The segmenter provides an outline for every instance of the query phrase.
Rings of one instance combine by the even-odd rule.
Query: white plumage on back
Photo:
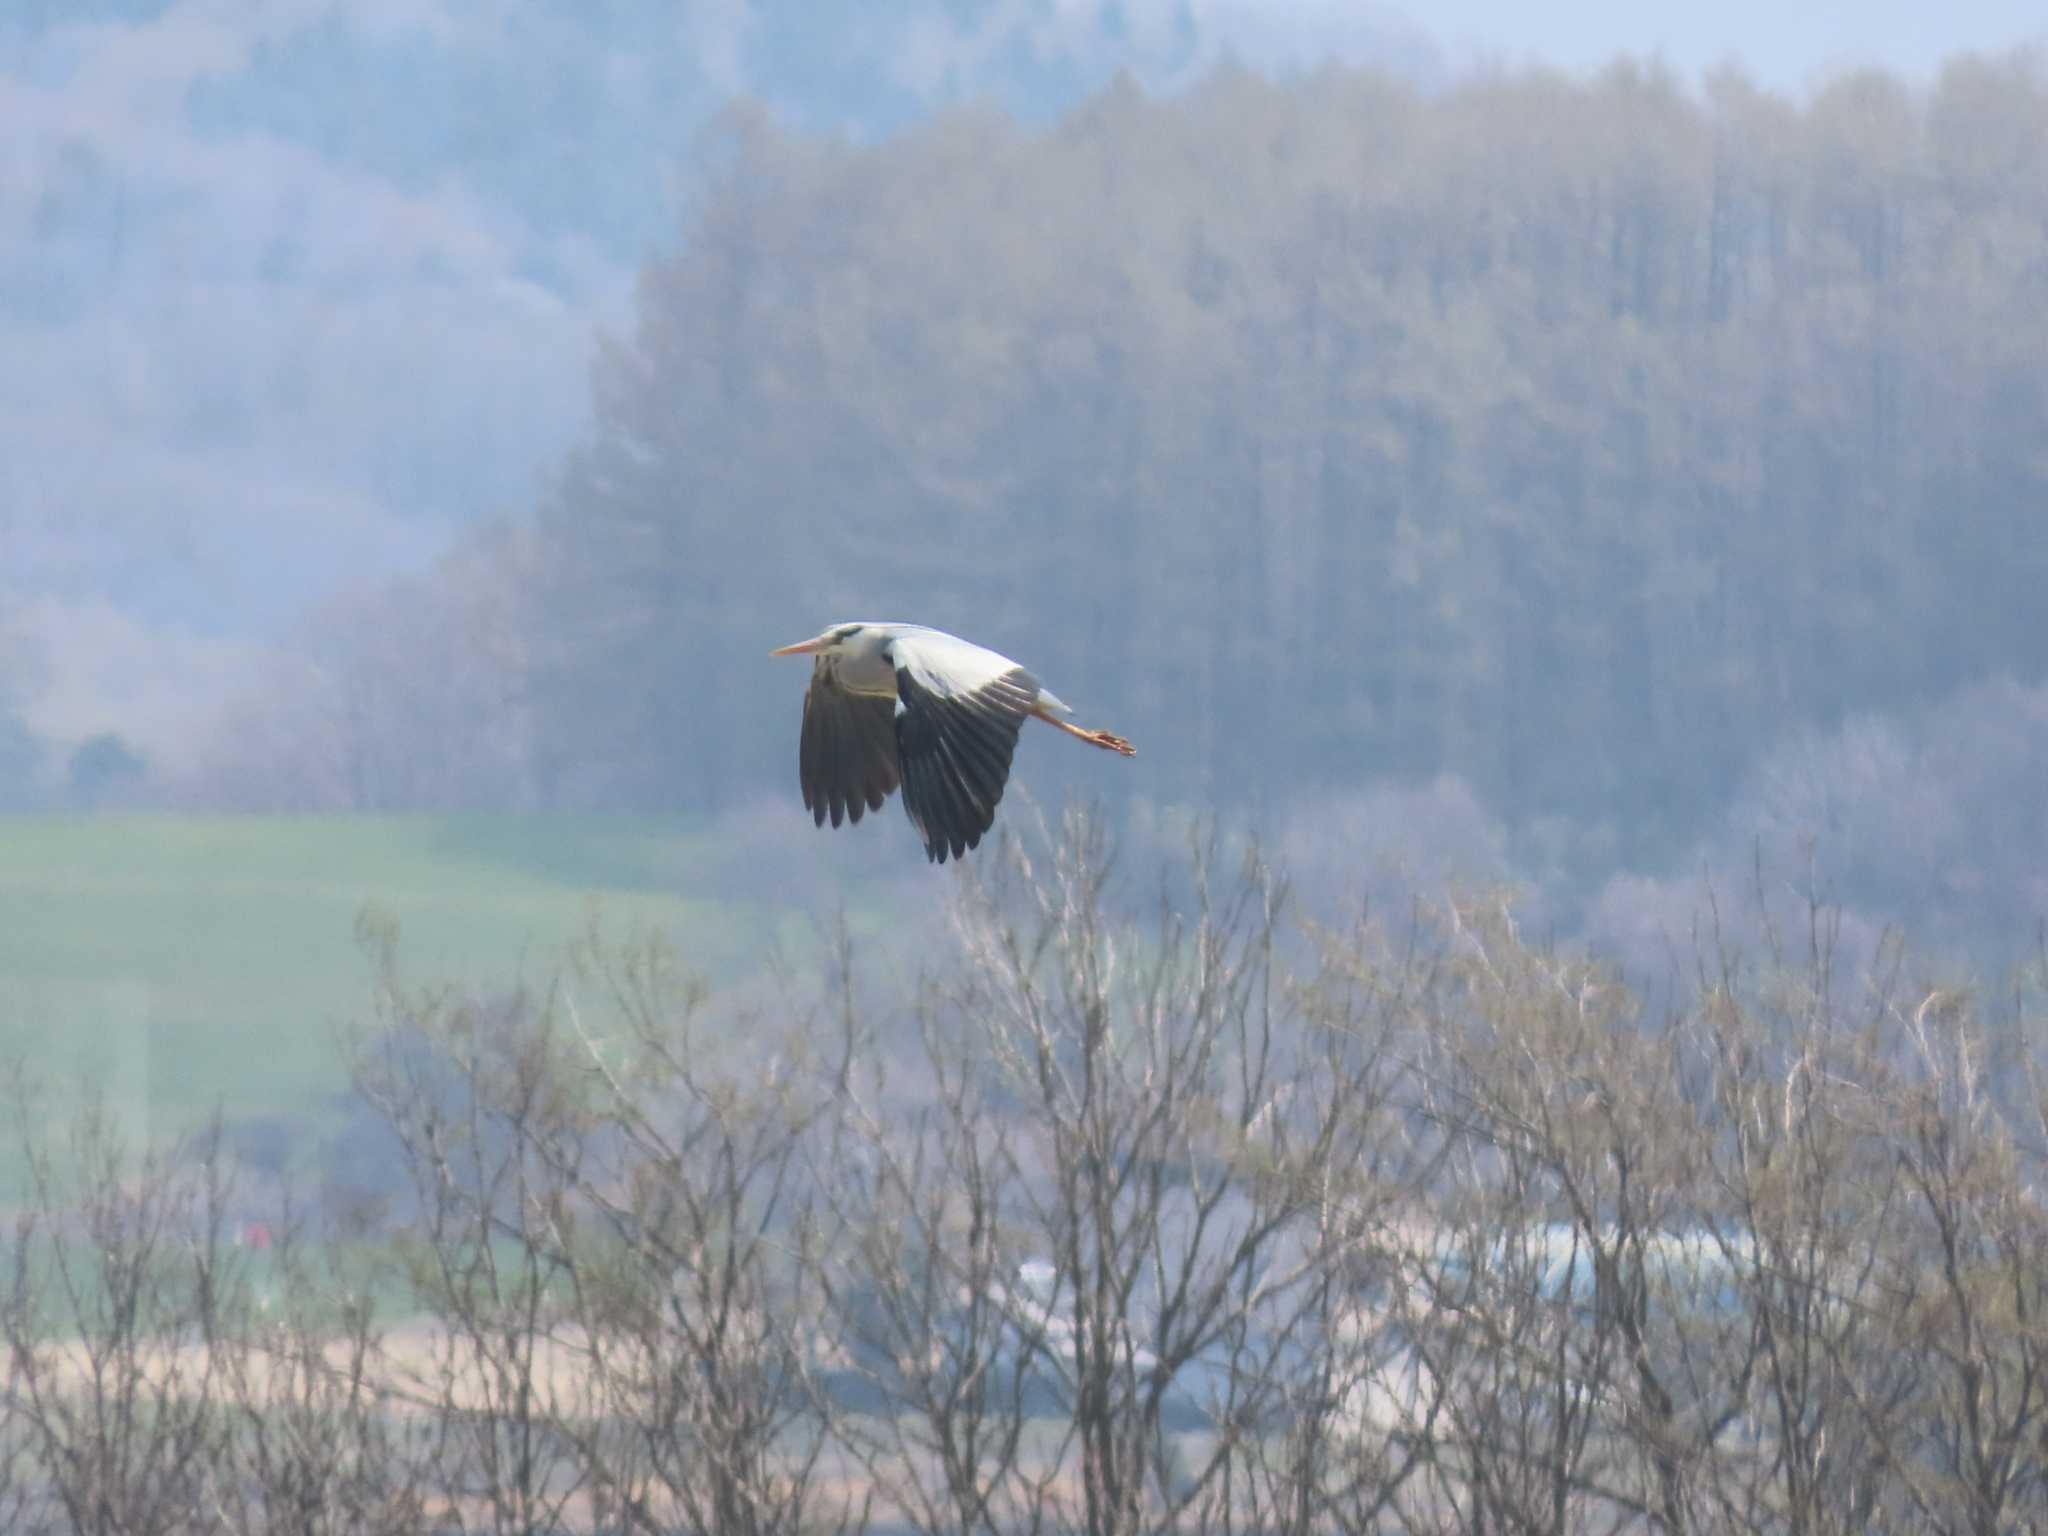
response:
[[[799,778],[805,804],[819,826],[859,820],[901,786],[906,810],[934,862],[963,856],[988,831],[1004,789],[1022,722],[1035,717],[1095,746],[1127,756],[1135,754],[1128,742],[1105,731],[1084,730],[1058,717],[1072,712],[1024,667],[993,650],[929,627],[901,623],[857,622],[836,625],[810,641],[780,648],[773,655],[812,655],[816,660],[805,703],[799,755]]]
[[[877,626],[894,632],[888,650],[899,668],[907,668],[922,687],[942,697],[955,698],[973,695],[1008,675],[1028,672],[1018,663],[990,649],[942,631],[919,625],[892,624]],[[1038,703],[1069,714],[1071,710],[1040,685],[1037,694]]]

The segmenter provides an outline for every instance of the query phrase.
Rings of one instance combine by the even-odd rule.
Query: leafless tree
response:
[[[253,1306],[221,1319],[212,1337],[232,1426],[229,1444],[213,1470],[209,1494],[211,1520],[232,1536],[338,1536],[342,1533],[414,1532],[429,1524],[426,1490],[435,1476],[436,1436],[421,1433],[436,1406],[405,1400],[386,1370],[389,1327],[376,1313],[377,1267],[355,1234],[332,1232],[315,1242],[287,1203],[263,1229],[276,1245],[266,1251],[268,1274]]]
[[[2048,1220],[2040,1201],[2044,1145],[2040,1092],[2016,1096],[2033,1111],[2020,1125],[2001,1112],[1988,1069],[1995,1048],[1970,995],[1936,988],[1896,1015],[1899,1049],[1879,1081],[1887,1114],[1874,1129],[1897,1177],[1899,1198],[1874,1255],[1892,1336],[1914,1362],[1919,1390],[1901,1436],[1897,1416],[1886,1418],[1888,1459],[1905,1488],[1904,1509],[1934,1530],[1977,1535],[2035,1526],[2048,1514],[2048,1459],[2044,1459],[2044,1430],[2048,1430]]]
[[[63,1138],[54,1145],[40,1136],[40,1099],[25,1077],[15,1077],[9,1100],[29,1174],[30,1197],[17,1211],[7,1246],[10,1283],[0,1327],[6,1341],[8,1417],[33,1458],[25,1526],[107,1536],[145,1536],[186,1530],[202,1519],[209,1471],[221,1456],[228,1431],[215,1358],[205,1338],[240,1282],[226,1232],[226,1192],[213,1159],[185,1162],[154,1151],[131,1152],[96,1096],[83,1096]]]
[[[870,999],[843,934],[834,982],[733,1004],[709,994],[658,942],[588,943],[552,985],[485,996],[403,983],[391,936],[370,927],[381,1013],[349,1050],[359,1094],[387,1133],[406,1187],[382,1216],[344,1230],[332,1212],[277,1211],[267,1252],[233,1240],[243,1199],[223,1135],[131,1149],[92,1101],[54,1138],[19,1080],[12,1099],[30,1185],[3,1243],[8,1287],[0,1314],[0,1523],[29,1533],[672,1532],[1274,1533],[2014,1531],[2048,1519],[2042,1180],[2048,1113],[2031,992],[1994,1020],[1969,990],[1913,982],[1901,947],[1873,975],[1839,975],[1826,911],[1810,903],[1801,943],[1763,921],[1746,950],[1711,924],[1691,990],[1655,1017],[1597,960],[1529,942],[1503,899],[1455,902],[1396,936],[1368,924],[1303,932],[1273,871],[1209,837],[1151,889],[1123,876],[1096,824],[1078,817],[1036,841],[1001,844],[960,883],[954,930],[913,986]]]
[[[486,1513],[491,1529],[531,1531],[587,1522],[650,1531],[778,1532],[860,1524],[861,1498],[825,1489],[823,1415],[808,1382],[823,1325],[808,1254],[810,1191],[796,1178],[808,1129],[830,1103],[801,1028],[788,1031],[789,1065],[769,1063],[762,1034],[743,1021],[705,1016],[701,992],[650,944],[615,953],[593,943],[579,976],[600,1006],[588,1016],[570,982],[544,997],[523,993],[489,1009],[455,997],[414,997],[359,1062],[359,1082],[398,1135],[419,1214],[407,1279],[426,1316],[414,1389],[438,1415],[450,1469],[450,1503]]]
[[[819,1282],[811,1141],[833,1109],[832,1083],[844,1077],[850,1040],[835,1041],[806,1016],[784,1026],[756,1016],[713,1015],[657,945],[616,952],[593,946],[582,974],[599,985],[613,1029],[600,1036],[572,1004],[566,1005],[606,1129],[602,1136],[549,1141],[546,1155],[569,1191],[581,1237],[570,1273],[572,1310],[605,1427],[586,1444],[593,1468],[633,1529],[768,1533],[859,1529],[865,1522],[866,1495],[832,1476],[826,1423],[830,1410],[813,1377],[831,1354],[832,1327]]]
[[[1285,886],[1253,855],[1234,868],[1207,842],[1144,923],[1120,914],[1112,861],[1098,827],[1071,819],[1041,856],[1014,842],[968,886],[958,916],[959,962],[940,967],[919,1002],[921,1113],[899,1112],[879,1075],[854,1079],[841,1211],[861,1233],[841,1284],[878,1406],[854,1434],[857,1455],[919,1529],[1127,1531],[1309,1527],[1324,1517],[1326,1453],[1343,1394],[1326,1362],[1352,1315],[1343,1275],[1370,1223],[1384,1063],[1365,1034],[1310,1025],[1277,965]]]
[[[588,1469],[556,1428],[583,1408],[578,1377],[554,1370],[555,1308],[567,1288],[570,1256],[552,1235],[564,1192],[541,1148],[559,1120],[578,1116],[578,1077],[567,1067],[547,1009],[524,991],[486,1002],[452,990],[408,990],[387,947],[381,954],[381,1031],[352,1051],[356,1091],[384,1118],[400,1149],[414,1219],[396,1244],[406,1290],[422,1321],[403,1342],[387,1340],[387,1362],[399,1389],[427,1408],[436,1448],[433,1494],[449,1513],[498,1533],[529,1532],[561,1527],[587,1485]]]

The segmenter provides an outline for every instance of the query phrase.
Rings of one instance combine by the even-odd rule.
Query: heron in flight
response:
[[[770,655],[815,657],[804,705],[799,757],[801,794],[817,825],[859,822],[866,810],[877,810],[900,784],[906,810],[934,863],[963,857],[991,827],[1024,720],[1034,717],[1082,741],[1127,757],[1136,754],[1128,741],[1107,731],[1083,729],[1060,717],[1073,713],[1023,666],[991,650],[935,629],[905,623],[839,623],[808,641],[779,648]]]

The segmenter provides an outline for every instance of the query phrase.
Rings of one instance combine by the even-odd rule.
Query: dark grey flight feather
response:
[[[901,774],[905,807],[933,862],[962,857],[990,829],[1006,783],[1021,726],[1039,696],[1038,680],[1019,666],[968,693],[947,696],[925,688],[908,668],[898,668],[895,714],[896,755]]]
[[[835,657],[820,656],[806,694],[799,750],[800,781],[804,803],[817,825],[859,822],[866,810],[879,810],[888,795],[901,786],[906,810],[933,862],[962,857],[989,830],[1005,787],[1021,725],[1039,696],[1039,684],[1027,670],[1015,667],[971,692],[949,696],[924,687],[907,667],[896,669],[896,697],[850,692],[842,682]]]
[[[805,698],[799,750],[800,781],[805,808],[812,812],[816,825],[823,826],[828,816],[835,827],[847,820],[857,824],[867,810],[879,810],[900,782],[896,746],[895,701],[887,696],[855,694],[846,690],[839,680],[837,658],[819,656]]]

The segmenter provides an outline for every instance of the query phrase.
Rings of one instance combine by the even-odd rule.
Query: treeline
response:
[[[1306,944],[1274,871],[1199,846],[1142,922],[1092,827],[1072,823],[1057,846],[970,864],[951,950],[914,990],[876,1000],[849,967],[820,995],[735,1021],[657,948],[599,951],[549,991],[481,1000],[404,984],[385,948],[382,1017],[351,1047],[358,1091],[388,1127],[405,1196],[322,1224],[276,1215],[276,1248],[237,1247],[232,1166],[213,1137],[180,1158],[134,1159],[90,1116],[55,1150],[32,1132],[34,1184],[0,1250],[0,1518],[13,1531],[1430,1532],[2018,1530],[2048,1517],[2044,1112],[2034,1027],[1988,1032],[1967,995],[1835,974],[1825,912],[1789,932],[1742,923],[1732,898],[1678,1007],[1653,1018],[1605,971],[1527,943],[1500,907],[1455,904],[1418,932],[1331,931]]]
[[[1857,73],[1796,104],[1724,74],[1694,90],[1630,64],[1591,80],[1504,73],[1429,95],[1377,74],[1329,72],[1282,85],[1228,71],[1170,101],[1113,88],[1045,133],[962,112],[871,148],[788,134],[744,112],[704,144],[678,249],[646,267],[634,327],[600,358],[594,432],[497,563],[466,556],[393,613],[338,615],[320,643],[367,641],[321,668],[337,694],[323,730],[379,730],[351,701],[436,687],[419,655],[491,665],[489,727],[416,753],[411,729],[375,749],[389,767],[312,794],[287,771],[271,798],[378,805],[488,802],[701,810],[788,783],[797,680],[760,653],[835,616],[907,617],[969,632],[1013,653],[1144,750],[1137,792],[1162,803],[1282,805],[1306,789],[1452,771],[1519,836],[1546,823],[1637,866],[1684,846],[1763,750],[1858,711],[1910,712],[2000,671],[2030,682],[2048,667],[2048,549],[2032,525],[2048,485],[2048,79],[2034,55],[1956,61],[1928,88]],[[468,579],[485,585],[516,574],[518,644],[442,638]],[[265,767],[257,718],[228,755],[245,774]],[[287,713],[323,698],[293,678]]]
[[[599,368],[599,431],[549,509],[548,659],[535,695],[562,757],[545,775],[549,794],[714,805],[764,771],[786,778],[787,700],[763,711],[762,631],[880,605],[1005,642],[1144,746],[1148,789],[1166,800],[1272,796],[1367,775],[1456,771],[1512,824],[1553,814],[1665,834],[1725,795],[1742,767],[1792,725],[1923,702],[1999,668],[2042,674],[2048,547],[2032,535],[2048,439],[2048,81],[2034,60],[1957,63],[1924,93],[1877,74],[1845,78],[1799,108],[1726,77],[1700,94],[1625,65],[1590,83],[1518,74],[1427,97],[1378,76],[1335,73],[1283,86],[1240,73],[1164,103],[1111,92],[1044,136],[968,115],[865,151],[734,123],[676,254],[647,269],[636,331]]]

